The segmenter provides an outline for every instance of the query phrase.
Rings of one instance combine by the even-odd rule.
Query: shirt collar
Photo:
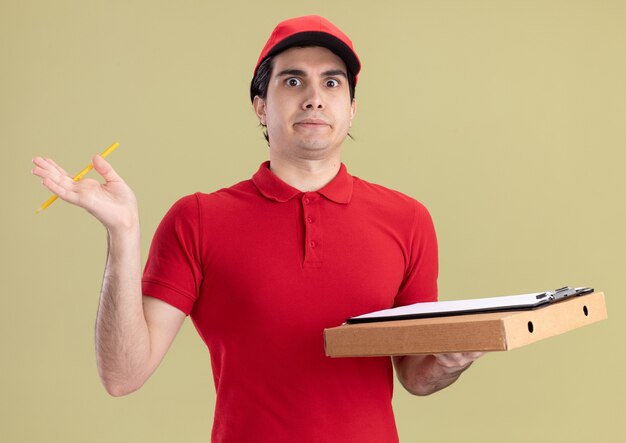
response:
[[[257,171],[251,179],[258,189],[266,198],[280,202],[285,202],[298,195],[304,194],[303,192],[289,185],[276,176],[269,168],[270,161],[263,162]],[[348,173],[345,165],[341,163],[340,169],[335,177],[326,186],[316,191],[328,199],[337,203],[346,204],[350,202],[353,189],[353,177]]]

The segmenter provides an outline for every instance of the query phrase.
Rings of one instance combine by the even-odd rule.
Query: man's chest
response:
[[[230,218],[230,222],[207,227],[221,233],[219,237],[207,242],[203,255],[204,276],[201,297],[222,310],[239,307],[270,319],[279,311],[326,312],[334,321],[343,317],[392,306],[396,295],[404,277],[408,251],[401,238],[377,219],[360,217],[338,208],[314,207],[308,210],[306,206],[291,207],[283,206],[269,216],[262,217],[251,214],[247,217]]]

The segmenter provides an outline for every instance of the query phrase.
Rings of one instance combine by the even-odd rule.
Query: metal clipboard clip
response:
[[[559,301],[568,297],[583,295],[589,294],[594,292],[594,289],[589,287],[573,288],[567,286],[553,291],[546,291],[542,298],[547,296],[550,302]]]

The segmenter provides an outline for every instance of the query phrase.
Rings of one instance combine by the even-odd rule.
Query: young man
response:
[[[309,16],[282,21],[273,32],[256,64],[251,89],[254,111],[267,131],[270,157],[249,180],[210,194],[197,193],[178,200],[158,226],[141,279],[138,212],[134,193],[100,156],[93,157],[94,167],[106,183],[86,179],[76,183],[50,159],[35,158],[33,173],[43,178],[43,184],[63,199],[86,209],[104,224],[108,233],[109,250],[96,326],[96,348],[99,373],[106,390],[113,396],[125,395],[141,387],[158,366],[188,314],[210,351],[217,398],[212,439],[221,442],[360,441],[385,442],[398,441],[392,409],[393,362],[387,357],[330,359],[324,355],[323,328],[336,326],[350,316],[399,305],[437,300],[437,245],[431,218],[423,205],[402,194],[349,175],[341,160],[341,149],[356,112],[354,92],[361,64],[348,37],[323,17]],[[411,393],[425,395],[452,384],[480,353],[421,356],[401,356],[392,358],[398,378]]]

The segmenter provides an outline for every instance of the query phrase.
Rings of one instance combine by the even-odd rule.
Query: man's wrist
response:
[[[135,223],[131,223],[119,225],[112,227],[106,227],[107,233],[107,240],[109,248],[109,252],[120,253],[118,252],[126,251],[130,252],[137,248],[140,248],[141,235],[139,221]]]
[[[138,236],[140,232],[140,223],[138,217],[131,217],[124,221],[120,222],[113,226],[105,226],[107,230],[109,236]]]

